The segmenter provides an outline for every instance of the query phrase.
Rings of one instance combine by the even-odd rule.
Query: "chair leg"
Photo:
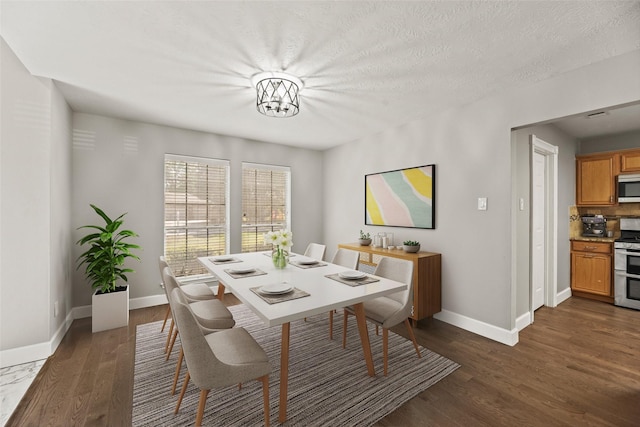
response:
[[[344,312],[343,321],[343,328],[342,345],[343,349],[346,348],[346,343],[347,323],[347,319],[349,314],[347,310],[345,308]]]
[[[379,334],[379,326],[377,325],[375,325],[376,332],[376,336],[380,335]]]
[[[329,339],[332,340],[333,338],[333,311],[332,309],[329,313]]]
[[[209,390],[201,390],[199,402],[198,406],[198,410],[196,418],[195,426],[201,426],[207,397],[209,392]]]
[[[176,388],[182,363],[184,355],[184,351],[182,347],[180,350],[179,358],[176,367],[173,384],[171,391],[171,395],[175,395]]]
[[[170,356],[178,334],[178,329],[176,328],[174,328],[174,332],[167,352],[166,360],[168,360]]]
[[[388,329],[383,327],[382,329],[383,333],[383,360],[384,372],[384,376],[387,376],[388,370]]]
[[[190,379],[190,375],[188,371],[187,371],[181,392],[179,396],[174,414],[178,413],[184,396]]]
[[[170,312],[170,308],[168,305],[164,320],[162,325],[161,332],[163,332],[169,316]]]
[[[406,318],[404,322],[411,338],[415,349],[419,359],[420,358],[421,358],[420,350],[416,341],[414,333],[410,323],[408,319],[407,320]]]
[[[174,322],[172,318],[170,325],[169,331],[166,342],[165,347],[165,351],[163,352],[167,353],[169,345],[173,331],[174,327]]]
[[[262,376],[258,380],[262,382],[263,388],[264,410],[265,422],[265,426],[268,427],[270,426],[270,422],[269,393],[269,375]]]

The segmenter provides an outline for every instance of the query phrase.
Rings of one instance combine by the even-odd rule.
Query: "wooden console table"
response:
[[[413,282],[414,295],[413,308],[411,317],[413,325],[416,326],[417,321],[424,318],[433,316],[437,312],[441,311],[441,254],[421,251],[416,253],[407,253],[400,249],[391,250],[369,246],[362,246],[357,243],[347,243],[345,244],[339,244],[338,247],[360,252],[360,263],[375,267],[381,256],[384,256],[403,259],[412,261],[414,265]]]

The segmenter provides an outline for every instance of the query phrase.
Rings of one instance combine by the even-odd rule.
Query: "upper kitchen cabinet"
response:
[[[640,172],[640,150],[630,150],[628,151],[622,151],[620,154],[620,173]]]
[[[602,153],[600,154],[584,155],[576,156],[576,204],[579,206],[608,206],[616,204],[616,195],[615,191],[616,183],[616,177],[618,173],[619,158],[619,154],[615,153]]]

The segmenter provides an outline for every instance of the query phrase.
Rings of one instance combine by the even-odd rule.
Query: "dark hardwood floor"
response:
[[[512,348],[433,319],[420,322],[416,335],[420,344],[459,363],[462,367],[379,422],[378,426],[568,426],[640,426],[640,311],[629,310],[598,302],[573,297],[554,309],[543,307],[535,313],[535,323],[520,333],[520,342]],[[8,422],[8,426],[69,426],[73,425],[126,426],[131,423],[135,330],[136,325],[163,319],[166,305],[131,311],[130,327],[92,334],[90,318],[75,321],[54,355],[49,358]],[[226,300],[230,305],[238,301],[230,295]],[[404,326],[396,330],[405,336]]]

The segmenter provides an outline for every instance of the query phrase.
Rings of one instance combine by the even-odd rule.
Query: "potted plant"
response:
[[[128,325],[129,315],[129,291],[126,273],[131,273],[135,271],[124,267],[125,260],[130,257],[139,260],[139,257],[131,252],[132,249],[141,249],[138,245],[124,241],[131,237],[139,237],[131,230],[120,229],[125,213],[113,220],[100,209],[94,205],[90,205],[94,210],[104,221],[105,225],[86,225],[78,228],[95,230],[78,240],[77,245],[89,245],[88,249],[78,257],[78,269],[86,263],[85,273],[94,292],[92,299],[92,332],[96,332]],[[125,283],[121,286],[117,286],[118,279],[122,279]]]
[[[408,253],[415,253],[419,251],[420,249],[420,242],[416,241],[408,240],[403,242],[403,250]]]
[[[360,229],[360,233],[359,244],[362,246],[369,246],[371,243],[370,233],[365,233],[361,230]]]

